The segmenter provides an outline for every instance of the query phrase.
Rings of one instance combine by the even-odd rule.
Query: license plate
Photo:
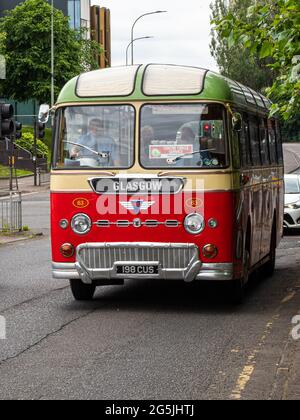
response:
[[[155,275],[159,274],[158,267],[158,265],[118,265],[117,268],[117,274],[134,275]]]

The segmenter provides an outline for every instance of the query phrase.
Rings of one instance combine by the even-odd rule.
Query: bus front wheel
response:
[[[244,255],[244,270],[243,277],[240,279],[233,280],[231,284],[231,302],[234,304],[238,304],[236,305],[243,303],[245,294],[245,286],[248,282],[249,278],[250,258],[250,254],[248,250],[245,250]]]
[[[95,292],[96,286],[93,284],[85,284],[80,280],[79,280],[74,279],[70,280],[70,285],[73,296],[77,301],[87,301],[92,300]]]
[[[243,303],[244,297],[244,286],[242,280],[238,279],[239,280],[233,280],[231,284],[231,288],[230,292],[231,294],[230,299],[231,303],[235,305],[239,305]]]

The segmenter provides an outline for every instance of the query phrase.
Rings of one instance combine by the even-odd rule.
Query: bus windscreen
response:
[[[134,133],[135,111],[133,107],[128,105],[103,105],[105,106],[96,105],[94,106],[72,106],[60,109],[57,118],[59,121],[59,133],[55,153],[54,167],[59,168],[82,168],[86,167],[93,168],[128,168],[133,165],[134,157]]]
[[[227,161],[225,127],[225,111],[224,107],[218,104],[152,104],[142,106],[141,116],[140,135],[140,162],[143,167],[148,168],[200,168],[211,169],[221,168],[228,165]]]

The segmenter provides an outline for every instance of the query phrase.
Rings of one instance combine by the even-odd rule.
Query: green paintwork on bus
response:
[[[155,102],[171,100],[188,101],[216,101],[236,105],[243,108],[251,109],[254,111],[268,112],[270,105],[270,101],[260,94],[255,92],[265,104],[264,107],[248,102],[244,94],[236,93],[242,88],[246,89],[251,95],[250,90],[223,76],[214,72],[208,70],[205,76],[204,87],[201,93],[197,95],[177,95],[155,96],[148,96],[144,95],[142,89],[143,77],[146,66],[141,66],[137,73],[135,85],[133,93],[127,96],[93,97],[80,97],[76,95],[76,88],[79,75],[71,80],[63,87],[57,101],[57,105],[68,103],[79,103],[81,104],[95,102],[99,102],[103,103],[108,102],[133,102],[137,101],[142,102]]]

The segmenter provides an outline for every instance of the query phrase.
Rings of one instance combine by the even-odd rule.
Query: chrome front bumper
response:
[[[233,264],[229,263],[222,264],[216,263],[202,264],[199,258],[199,248],[194,244],[140,243],[90,243],[80,245],[77,249],[77,259],[76,263],[52,263],[53,277],[57,279],[81,279],[84,283],[90,284],[96,279],[101,285],[101,280],[106,282],[110,280],[139,278],[143,279],[148,278],[162,280],[182,280],[186,282],[191,282],[195,280],[220,280],[224,281],[233,279]],[[158,274],[152,275],[146,274],[137,276],[128,274],[117,274],[117,266],[121,264],[124,265],[145,265],[158,264]]]
[[[137,278],[148,278],[168,280],[177,279],[183,280],[189,282],[193,281],[197,275],[201,267],[201,263],[199,257],[199,250],[197,246],[193,244],[161,243],[152,243],[147,242],[143,243],[88,243],[79,245],[76,252],[77,260],[75,266],[80,276],[81,280],[85,283],[90,283],[94,280],[106,280]],[[158,274],[148,274],[133,275],[131,274],[118,274],[117,267],[121,265],[154,265],[158,266]]]

